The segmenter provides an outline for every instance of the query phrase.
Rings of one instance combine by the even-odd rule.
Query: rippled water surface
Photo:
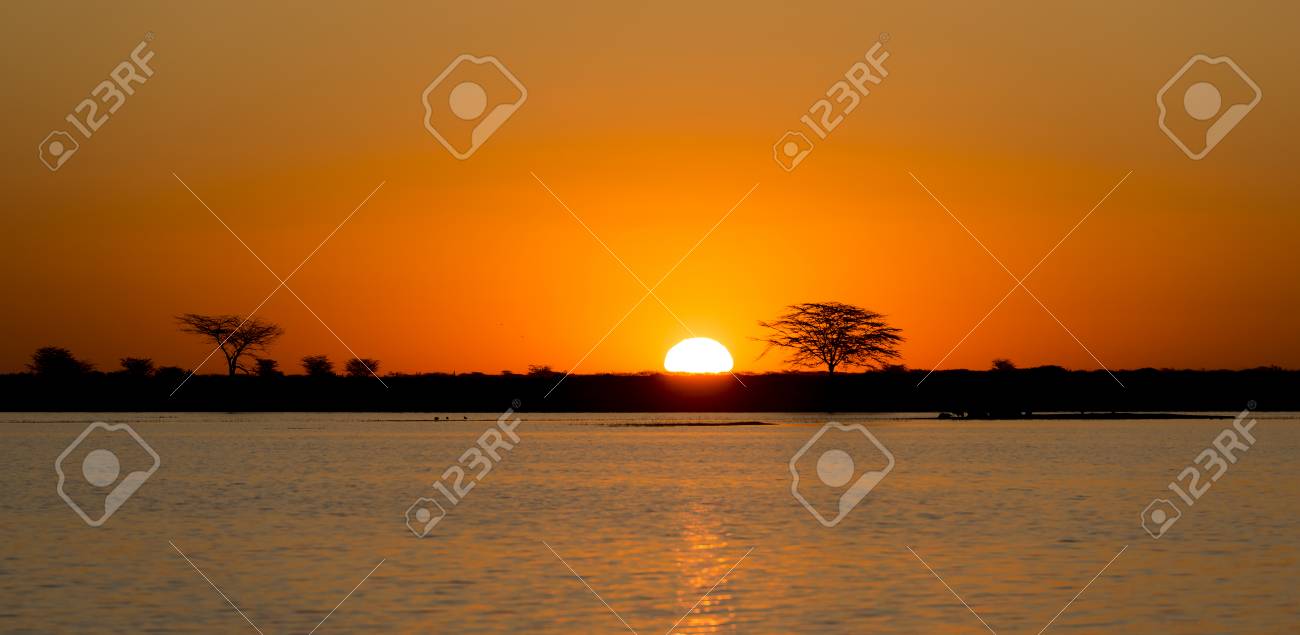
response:
[[[1255,442],[1191,508],[1166,488],[1232,421],[1157,421],[942,422],[897,416],[837,417],[838,422],[863,423],[895,458],[894,469],[834,528],[823,527],[792,494],[790,461],[826,419],[808,415],[522,415],[518,443],[455,505],[424,539],[408,530],[403,515],[418,497],[441,498],[431,486],[501,414],[448,415],[272,414],[82,415],[0,414],[5,492],[0,498],[0,633],[543,633],[684,633],[1040,633],[1149,633],[1294,633],[1300,623],[1300,497],[1300,417],[1259,414]],[[161,466],[102,527],[90,527],[57,495],[56,457],[94,420],[130,424],[160,456]],[[1158,541],[1143,531],[1139,514],[1156,497],[1172,499],[1183,514]],[[693,421],[770,421],[774,426],[644,427],[632,424]],[[820,486],[814,461],[802,484]],[[124,454],[122,476],[140,467]],[[74,464],[67,479],[85,478]],[[845,451],[872,453],[868,443]]]

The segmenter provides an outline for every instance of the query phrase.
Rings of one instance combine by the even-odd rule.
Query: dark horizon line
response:
[[[577,372],[549,369],[544,372],[503,370],[496,372],[474,371],[391,371],[378,373],[383,377],[466,376],[509,377],[567,376],[574,377],[627,376],[698,377],[702,378],[738,376],[757,377],[780,375],[849,375],[969,372],[974,373],[1007,373],[1035,371],[1081,373],[1214,373],[1237,372],[1299,372],[1299,368],[1288,368],[1273,364],[1231,368],[1149,367],[1118,369],[1094,368],[1069,368],[1054,364],[1043,365],[1007,368],[953,368],[935,369],[917,368],[900,365],[893,367],[852,370],[839,370],[830,374],[826,370],[804,369],[793,369],[762,371],[728,371],[704,373],[657,370]],[[82,372],[86,374],[129,374],[123,369],[103,370],[92,368]],[[0,377],[36,375],[31,369],[13,372],[0,372]],[[315,377],[303,372],[281,372],[272,377]],[[165,365],[155,367],[153,371],[176,370],[188,373],[192,370],[176,366]],[[201,373],[195,372],[194,377],[229,377],[227,373],[217,372]],[[232,375],[239,377],[266,377],[253,372],[243,372]],[[348,377],[345,373],[340,372],[325,376]],[[357,377],[372,377],[367,373]]]
[[[818,371],[790,371],[732,376],[653,373],[564,375],[558,372],[526,374],[442,373],[387,376],[382,383],[367,375],[201,375],[187,379],[183,370],[172,367],[153,372],[77,372],[0,375],[0,396],[6,411],[357,411],[486,412],[525,404],[528,411],[721,412],[897,412],[1004,413],[1049,412],[1230,411],[1255,402],[1269,410],[1300,410],[1300,372],[1273,367],[1234,371],[1160,370],[1112,371],[1100,370],[1071,371],[1060,367],[974,370],[890,370],[831,374]]]

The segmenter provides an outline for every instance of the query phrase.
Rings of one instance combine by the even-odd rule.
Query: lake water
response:
[[[792,494],[790,461],[827,419],[816,415],[519,415],[518,443],[471,466],[462,488],[491,460],[493,467],[455,506],[432,486],[502,414],[424,414],[7,414],[0,414],[5,494],[0,499],[0,633],[616,633],[737,633],[1041,633],[1136,633],[1295,633],[1300,623],[1300,496],[1300,418],[1293,414],[1257,413],[1253,443],[1191,507],[1167,487],[1233,420],[948,422],[899,416],[836,416],[839,423],[861,423],[894,458],[894,468],[834,527],[825,527]],[[160,467],[101,527],[89,527],[56,492],[55,458],[95,420],[129,424],[160,457]],[[883,470],[883,454],[853,428],[832,430],[820,439],[845,455],[815,447],[797,463],[811,504],[834,502],[842,492],[820,480],[840,481],[846,454],[857,470]],[[150,457],[122,432],[100,429],[67,456],[65,491],[103,512],[104,489],[86,484],[85,464],[94,478],[116,476],[87,444],[101,444],[120,456],[121,476],[150,467]],[[1182,514],[1158,541],[1141,527],[1142,510],[1156,497],[1170,499]],[[422,496],[440,502],[447,514],[421,539],[408,528],[403,514]],[[757,421],[780,426],[640,427],[641,422]]]

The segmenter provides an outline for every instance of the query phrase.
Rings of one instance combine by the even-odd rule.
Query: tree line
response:
[[[25,368],[30,372],[41,377],[69,377],[93,373],[98,370],[93,363],[77,358],[67,347],[47,346],[35,350]],[[157,366],[151,358],[125,357],[119,359],[119,369],[109,372],[131,377],[144,378],[187,374],[187,370],[174,366]],[[303,356],[300,361],[303,374],[314,377],[341,376],[336,370],[334,362],[325,354]],[[380,368],[379,360],[368,358],[355,358],[347,361],[343,366],[341,375],[348,377],[366,377]],[[262,377],[277,377],[285,375],[275,359],[255,358],[255,365],[244,374]]]
[[[284,332],[278,325],[255,318],[226,315],[183,314],[176,317],[180,330],[201,338],[213,355],[221,351],[224,373],[198,376],[175,366],[156,367],[149,357],[121,357],[118,370],[101,372],[63,347],[43,347],[33,354],[26,373],[0,375],[0,407],[22,411],[317,411],[496,412],[518,399],[536,411],[712,412],[849,411],[912,412],[933,411],[978,417],[1016,417],[1036,412],[1100,412],[1238,410],[1251,399],[1266,409],[1300,409],[1300,372],[1270,367],[1239,371],[1197,371],[1160,369],[1073,371],[1057,366],[1019,368],[1008,359],[993,360],[990,370],[911,370],[898,363],[902,332],[879,313],[844,303],[824,302],[789,306],[777,319],[762,323],[764,354],[782,351],[795,372],[744,373],[742,383],[725,374],[690,376],[656,373],[570,375],[546,366],[529,366],[527,373],[387,373],[382,383],[362,379],[381,368],[378,359],[355,358],[342,365],[342,375],[358,379],[337,378],[334,362],[325,355],[308,355],[299,360],[303,375],[286,375],[267,353]]]
[[[823,367],[829,375],[847,367],[882,369],[900,356],[898,346],[904,341],[900,329],[889,325],[883,315],[857,306],[836,302],[793,304],[776,320],[758,322],[767,334],[755,339],[766,344],[761,357],[774,349],[786,351],[790,365],[806,368]],[[175,318],[182,332],[194,335],[214,346],[213,352],[221,351],[228,377],[242,374],[263,377],[284,376],[277,360],[262,356],[285,332],[280,325],[252,316],[183,313]],[[51,377],[85,374],[94,371],[94,364],[77,358],[67,348],[48,346],[36,350],[26,368],[37,375]],[[184,375],[187,371],[174,366],[156,367],[151,358],[126,357],[119,359],[122,374],[134,377]],[[336,376],[334,362],[321,353],[302,357],[299,362],[304,374],[311,377]],[[342,374],[349,377],[378,376],[380,364],[378,359],[355,357],[344,363]],[[549,366],[529,366],[529,375],[547,375],[555,373]]]
[[[277,360],[259,356],[284,334],[283,327],[254,317],[241,318],[235,315],[209,315],[186,313],[175,317],[183,332],[196,335],[213,344],[223,355],[227,374],[233,376],[240,373],[264,377],[276,377],[284,375]],[[25,368],[41,377],[70,377],[95,372],[94,363],[77,358],[67,347],[47,346],[35,350]],[[157,367],[151,358],[137,357],[124,357],[119,359],[120,370],[114,372],[137,378],[183,376],[189,371],[173,366]],[[299,362],[304,374],[313,377],[337,376],[334,362],[324,353],[303,356]],[[380,360],[357,357],[344,362],[342,374],[349,377],[362,377],[378,373]]]

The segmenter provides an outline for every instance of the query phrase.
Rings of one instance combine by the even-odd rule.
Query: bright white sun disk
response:
[[[718,373],[730,371],[733,367],[733,359],[725,347],[714,339],[700,337],[694,337],[682,341],[669,350],[664,361],[665,369],[670,372],[703,373]]]

